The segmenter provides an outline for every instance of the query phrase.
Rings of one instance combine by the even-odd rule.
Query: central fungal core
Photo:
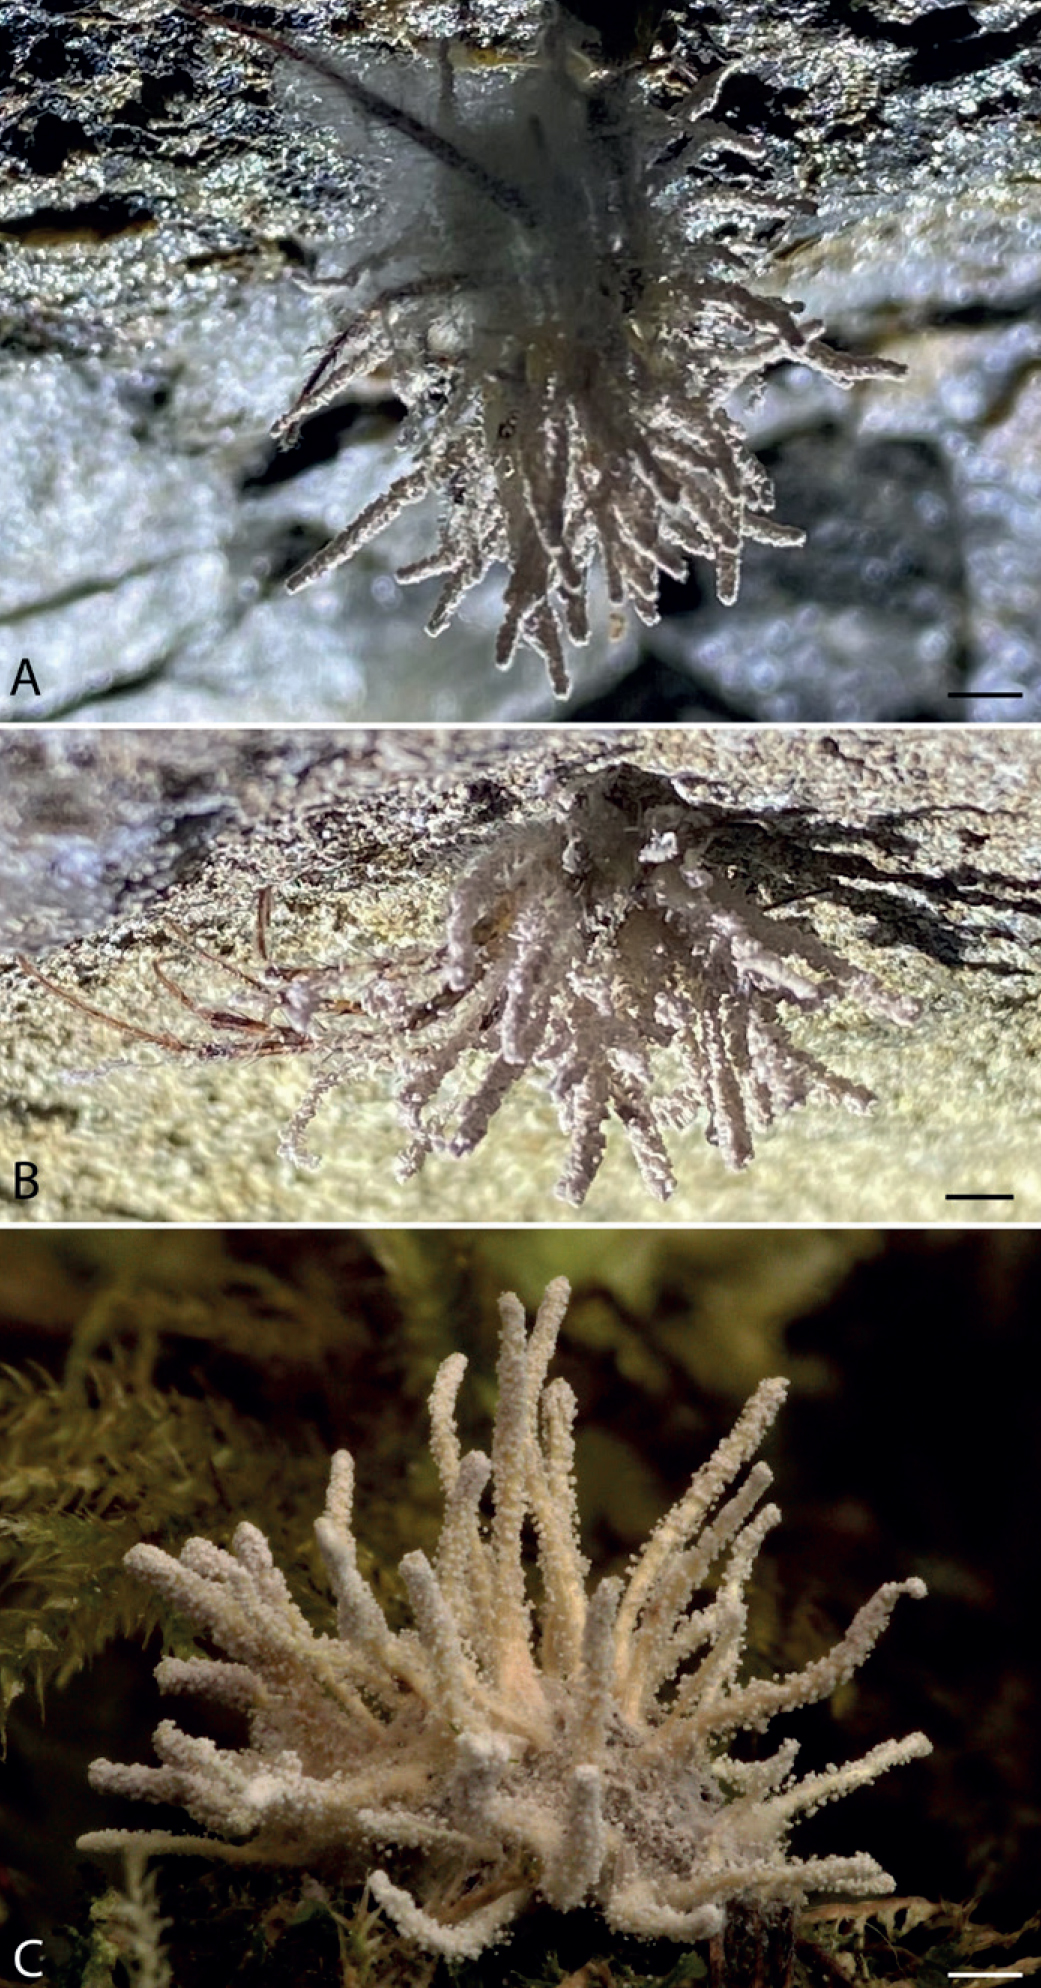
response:
[[[81,1849],[123,1847],[308,1867],[357,1845],[380,1859],[368,1878],[371,1894],[404,1936],[446,1956],[471,1957],[500,1937],[534,1895],[560,1910],[594,1904],[617,1931],[689,1941],[720,1933],[731,1903],[797,1906],[810,1891],[873,1895],[894,1883],[869,1854],[794,1857],[788,1835],[799,1818],[931,1749],[922,1733],[879,1744],[860,1760],[797,1780],[795,1740],[754,1761],[731,1753],[736,1734],[764,1732],[772,1716],[828,1697],[868,1656],[900,1595],[924,1596],[920,1579],[887,1583],[863,1606],[835,1648],[797,1672],[771,1679],[745,1678],[746,1590],[761,1543],[781,1514],[762,1500],[772,1473],[753,1457],[786,1395],[784,1379],[766,1379],[627,1570],[589,1588],[573,1478],[575,1398],[566,1381],[547,1377],[569,1294],[565,1279],[550,1283],[530,1334],[517,1297],[502,1297],[499,1396],[490,1454],[461,1451],[454,1406],[467,1362],[455,1354],[441,1365],[430,1396],[431,1443],[446,1506],[437,1554],[408,1553],[400,1563],[415,1626],[394,1632],[358,1567],[351,1511],[354,1464],[346,1451],[334,1456],[326,1508],[315,1531],[338,1603],[336,1634],[316,1634],[295,1604],[260,1532],[240,1525],[230,1553],[195,1538],[176,1559],[150,1544],[133,1547],[126,1562],[223,1652],[221,1659],[162,1660],[156,1674],[163,1690],[193,1691],[248,1713],[249,1745],[225,1750],[164,1720],[155,1734],[159,1768],[95,1761],[90,1779],[101,1791],[182,1805],[212,1836],[102,1830],[81,1839]],[[421,1871],[409,1890],[383,1864],[404,1849]]]

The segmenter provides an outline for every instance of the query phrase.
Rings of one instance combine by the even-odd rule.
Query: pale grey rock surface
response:
[[[348,721],[375,711],[385,720],[406,719],[421,709],[433,719],[549,717],[554,707],[540,661],[528,655],[507,675],[491,668],[500,588],[487,582],[446,636],[433,643],[421,631],[438,583],[405,590],[392,571],[427,548],[432,524],[429,506],[409,514],[325,585],[292,600],[283,589],[285,574],[388,481],[395,468],[390,422],[362,414],[355,445],[287,482],[260,480],[273,452],[264,426],[291,398],[302,355],[326,334],[329,315],[284,277],[254,291],[232,282],[159,329],[142,356],[34,354],[0,372],[0,423],[19,466],[5,509],[0,583],[0,683],[28,655],[43,695],[18,694],[16,717],[181,722],[291,721],[302,716]],[[602,691],[632,657],[631,637],[578,664],[579,680]]]

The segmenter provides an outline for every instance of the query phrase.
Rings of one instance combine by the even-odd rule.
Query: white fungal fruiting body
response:
[[[589,640],[588,586],[595,565],[603,569],[611,602],[656,621],[659,573],[683,578],[694,554],[714,561],[720,599],[736,598],[744,543],[801,544],[803,533],[773,521],[773,487],[728,410],[730,398],[780,361],[794,360],[843,385],[898,369],[883,360],[841,354],[822,342],[820,325],[749,287],[748,271],[765,260],[761,230],[797,207],[748,181],[707,176],[705,158],[717,153],[757,160],[758,144],[710,119],[728,69],[701,80],[668,116],[651,104],[635,75],[589,64],[556,20],[521,74],[444,71],[434,92],[421,67],[375,69],[367,113],[360,77],[341,77],[343,100],[355,123],[363,113],[386,140],[380,210],[399,217],[355,264],[344,281],[368,286],[274,434],[286,442],[362,374],[385,371],[410,412],[402,438],[412,464],[291,579],[293,590],[331,571],[427,492],[441,495],[440,535],[434,552],[399,571],[399,580],[443,579],[427,632],[442,633],[463,597],[499,561],[509,569],[496,661],[507,668],[522,643],[543,656],[556,695],[569,692],[565,645]],[[335,89],[336,70],[316,59]]]
[[[398,1031],[401,1111],[411,1139],[398,1170],[407,1179],[433,1151],[464,1157],[477,1147],[506,1096],[528,1071],[545,1081],[571,1144],[556,1193],[580,1205],[603,1161],[609,1117],[620,1119],[649,1192],[664,1201],[676,1186],[664,1133],[704,1116],[706,1137],[733,1171],[754,1156],[755,1136],[789,1109],[815,1099],[866,1111],[874,1096],[792,1042],[783,1009],[814,1013],[848,996],[873,1015],[904,1026],[915,1020],[918,1005],[841,957],[809,928],[771,914],[727,876],[713,849],[719,819],[680,800],[669,781],[622,764],[561,794],[558,817],[503,832],[461,880],[450,903],[439,1000],[424,986],[421,1000],[399,979],[378,975],[362,998]],[[459,1073],[475,1054],[486,1058],[476,1082]]]
[[[498,1406],[491,1455],[461,1452],[453,1410],[466,1362],[457,1354],[441,1365],[431,1396],[431,1442],[446,1508],[436,1558],[409,1552],[400,1564],[416,1626],[394,1633],[358,1569],[351,1523],[352,1459],[337,1454],[317,1537],[338,1601],[337,1635],[316,1635],[299,1612],[257,1529],[241,1525],[230,1553],[193,1539],[176,1560],[153,1546],[134,1547],[127,1561],[225,1653],[225,1660],[163,1660],[156,1671],[163,1689],[190,1690],[249,1712],[249,1747],[224,1751],[165,1720],[155,1734],[160,1768],[94,1763],[91,1782],[104,1791],[181,1804],[213,1837],[105,1830],[81,1839],[81,1848],[200,1853],[236,1861],[304,1864],[351,1845],[420,1851],[425,1872],[418,1900],[379,1867],[369,1877],[371,1893],[404,1935],[448,1956],[472,1956],[500,1936],[534,1892],[561,1910],[596,1903],[616,1930],[693,1940],[719,1931],[731,1898],[797,1903],[810,1891],[873,1893],[893,1883],[869,1855],[793,1858],[787,1836],[799,1817],[930,1749],[921,1733],[877,1746],[861,1760],[797,1781],[794,1741],[755,1763],[730,1755],[733,1734],[764,1730],[773,1715],[829,1696],[867,1657],[901,1594],[925,1594],[916,1578],[881,1587],[830,1653],[784,1678],[742,1680],[747,1585],[761,1541],[780,1514],[761,1502],[771,1471],[760,1461],[738,1481],[785,1397],[784,1380],[766,1380],[628,1570],[588,1591],[573,1481],[574,1396],[564,1380],[546,1380],[569,1289],[563,1278],[549,1285],[530,1336],[517,1298],[503,1297]],[[537,1538],[539,1599],[530,1601],[523,1554],[527,1525]],[[694,1601],[718,1567],[710,1599]],[[492,1516],[480,1508],[490,1484]]]

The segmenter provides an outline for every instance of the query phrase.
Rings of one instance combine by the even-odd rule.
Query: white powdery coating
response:
[[[503,831],[453,891],[438,982],[410,987],[392,972],[376,976],[362,998],[394,1026],[401,1073],[399,1104],[410,1142],[398,1164],[399,1177],[410,1178],[432,1152],[464,1157],[475,1151],[512,1087],[530,1072],[546,1084],[571,1147],[555,1193],[580,1206],[604,1158],[608,1119],[622,1123],[645,1186],[656,1199],[668,1200],[677,1185],[664,1135],[703,1116],[705,1137],[732,1171],[754,1158],[756,1136],[790,1109],[817,1100],[864,1113],[874,1096],[791,1041],[783,1008],[813,1013],[849,996],[871,1015],[907,1027],[917,1016],[918,1005],[844,959],[807,927],[771,914],[726,874],[714,851],[710,816],[678,797],[668,780],[622,763],[558,795],[558,817]],[[479,1055],[486,1065],[474,1082],[464,1066]]]
[[[349,317],[273,434],[286,442],[365,373],[385,372],[410,411],[402,439],[413,461],[288,582],[292,591],[331,572],[428,492],[441,495],[440,536],[433,553],[398,571],[400,581],[443,580],[427,629],[439,635],[494,563],[506,564],[507,582],[495,662],[505,669],[522,643],[543,656],[556,695],[569,693],[565,646],[589,640],[588,588],[596,564],[604,570],[610,602],[654,623],[660,573],[683,579],[695,554],[714,561],[720,600],[737,598],[743,544],[800,545],[804,534],[774,521],[772,484],[727,410],[731,397],[781,361],[795,361],[842,385],[901,370],[886,361],[838,353],[822,342],[820,323],[798,321],[798,307],[760,296],[742,278],[767,259],[757,235],[801,206],[742,180],[720,185],[698,173],[712,152],[760,159],[758,142],[711,121],[728,67],[700,80],[668,116],[651,105],[632,74],[594,67],[578,55],[558,14],[520,77],[462,73],[440,99],[414,58],[409,73],[375,69],[377,91],[419,119],[395,170],[385,162],[381,212],[412,208],[395,238],[375,240],[344,280],[352,288],[378,268],[380,283]],[[357,97],[360,78],[342,76],[341,94]]]
[[[416,1551],[401,1562],[416,1627],[394,1632],[357,1568],[350,1509],[352,1460],[338,1453],[317,1537],[339,1601],[338,1635],[317,1635],[294,1604],[259,1531],[241,1525],[230,1553],[193,1539],[176,1560],[153,1546],[133,1547],[126,1561],[232,1660],[163,1660],[156,1672],[163,1689],[194,1690],[249,1712],[249,1745],[225,1750],[164,1720],[154,1736],[160,1767],[93,1763],[91,1784],[106,1792],[180,1804],[211,1836],[104,1830],[81,1838],[80,1848],[202,1853],[232,1861],[305,1865],[351,1845],[429,1853],[418,1899],[377,1866],[369,1875],[371,1894],[404,1936],[448,1957],[472,1957],[501,1937],[534,1893],[560,1910],[596,1904],[617,1931],[687,1940],[716,1934],[736,1897],[797,1906],[811,1890],[853,1894],[892,1890],[894,1881],[866,1854],[800,1859],[789,1854],[787,1837],[795,1820],[931,1749],[922,1733],[879,1744],[860,1760],[796,1780],[794,1741],[754,1763],[730,1757],[727,1742],[736,1730],[761,1731],[774,1714],[827,1697],[868,1656],[901,1594],[925,1595],[920,1579],[885,1584],[831,1652],[784,1678],[741,1683],[749,1575],[776,1508],[758,1506],[771,1474],[760,1462],[732,1489],[779,1410],[787,1383],[767,1379],[622,1579],[606,1579],[588,1593],[571,1469],[572,1392],[547,1376],[569,1291],[560,1278],[549,1285],[530,1335],[517,1297],[503,1296],[499,1389],[491,1457],[461,1452],[453,1406],[465,1363],[458,1354],[442,1365],[431,1393],[432,1444],[446,1494],[445,1522],[434,1565]],[[521,1541],[528,1523],[537,1537],[540,1600],[529,1600]],[[714,1597],[699,1606],[694,1596],[719,1559]],[[480,1517],[480,1494],[491,1476],[493,1518]]]

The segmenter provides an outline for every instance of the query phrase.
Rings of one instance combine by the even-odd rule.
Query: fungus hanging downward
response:
[[[401,439],[411,463],[288,581],[292,592],[333,571],[410,506],[435,493],[441,504],[436,547],[397,571],[399,581],[442,580],[427,632],[443,633],[466,595],[498,563],[508,571],[495,662],[506,669],[522,645],[543,657],[556,696],[569,694],[567,647],[589,641],[591,578],[601,571],[611,605],[655,622],[660,574],[683,580],[694,556],[714,562],[719,599],[736,599],[745,544],[801,545],[803,532],[775,520],[773,487],[728,407],[738,390],[758,387],[769,367],[791,360],[843,386],[903,370],[887,360],[838,352],[823,342],[821,325],[752,286],[768,258],[763,236],[804,204],[757,181],[758,142],[712,119],[732,63],[701,79],[674,64],[672,101],[664,108],[634,70],[592,63],[557,10],[519,73],[367,57],[347,73],[325,56],[260,34],[319,88],[317,117],[347,124],[352,144],[378,141],[378,219],[365,222],[343,286],[354,298],[342,324],[273,434],[285,444],[364,373],[384,372],[409,411]]]

